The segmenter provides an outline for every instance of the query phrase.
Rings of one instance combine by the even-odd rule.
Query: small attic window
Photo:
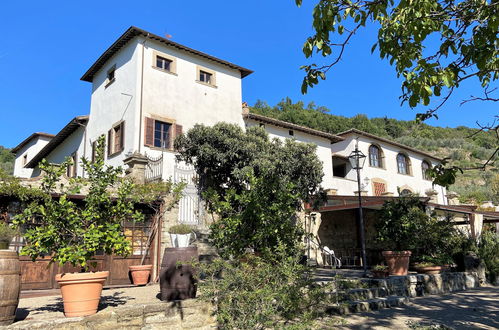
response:
[[[113,65],[107,72],[106,86],[104,87],[107,87],[112,83],[115,81],[115,75],[116,65]]]

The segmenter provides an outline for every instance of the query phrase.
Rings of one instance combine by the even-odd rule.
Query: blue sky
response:
[[[301,95],[300,90],[303,73],[298,67],[308,62],[300,51],[304,40],[312,33],[311,16],[313,2],[305,0],[301,8],[296,7],[293,0],[263,1],[55,1],[3,1],[0,5],[0,26],[3,32],[0,48],[0,145],[12,148],[34,131],[56,133],[74,116],[89,113],[91,84],[79,80],[82,75],[109,45],[130,26],[134,25],[159,35],[172,34],[172,40],[256,71],[243,80],[243,100],[252,105],[260,98],[272,106],[285,97],[326,106],[334,114],[348,116],[363,113],[370,117],[385,116],[406,120],[413,119],[416,111],[399,105],[400,83],[389,64],[370,52],[376,34],[376,30],[367,30],[357,35],[347,50],[343,60],[328,76],[327,80],[310,90],[307,95]],[[497,114],[497,103],[472,102],[459,107],[460,100],[480,92],[470,83],[466,83],[446,106],[439,113],[440,119],[428,123],[443,126],[474,125],[477,120],[484,124]]]

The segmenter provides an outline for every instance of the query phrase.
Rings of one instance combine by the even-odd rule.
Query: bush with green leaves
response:
[[[279,245],[274,256],[264,259],[250,254],[244,257],[245,261],[217,259],[208,264],[198,264],[202,278],[199,284],[201,294],[199,298],[215,303],[217,319],[220,329],[260,329],[283,328],[287,325],[292,325],[298,328],[306,328],[308,323],[325,311],[322,306],[327,305],[329,298],[324,287],[314,284],[312,269],[300,264],[300,255],[290,255],[284,245]]]
[[[18,234],[18,231],[7,223],[0,221],[0,249],[4,249],[8,247],[13,238]]]
[[[217,215],[217,219],[211,226],[211,238],[215,246],[220,249],[223,257],[239,256],[249,249],[265,254],[272,254],[278,241],[287,246],[290,253],[294,252],[302,233],[296,220],[296,212],[302,207],[302,202],[310,200],[312,196],[319,192],[323,174],[322,165],[316,154],[316,145],[299,143],[289,139],[283,141],[276,139],[271,140],[263,128],[251,127],[245,131],[235,124],[219,123],[211,127],[197,125],[175,141],[175,146],[179,153],[178,159],[194,166],[199,177],[198,186],[210,210]]]
[[[492,283],[496,283],[499,278],[499,238],[498,234],[493,231],[488,229],[484,229],[480,237],[478,245],[478,254],[480,258],[484,261],[486,268],[486,273],[488,280]]]
[[[191,233],[193,229],[192,227],[186,224],[180,224],[172,226],[168,230],[168,232],[172,234],[178,234],[183,235]]]
[[[424,225],[428,222],[428,216],[424,210],[424,203],[418,197],[409,195],[386,201],[380,211],[376,225],[377,235],[376,239],[382,248],[389,250],[401,251],[406,250],[411,250],[417,247],[419,240],[418,234],[424,229]]]
[[[134,209],[134,203],[129,197],[134,185],[130,180],[121,177],[122,172],[121,168],[115,168],[104,165],[104,152],[105,140],[102,136],[98,141],[95,161],[91,162],[86,159],[82,159],[82,164],[88,179],[73,181],[68,184],[63,184],[60,179],[72,161],[68,159],[59,165],[51,165],[45,160],[40,163],[40,167],[44,173],[41,186],[42,198],[31,202],[14,220],[15,225],[26,227],[25,236],[27,244],[22,250],[21,255],[29,255],[33,260],[42,256],[51,256],[51,262],[56,262],[60,264],[70,264],[75,267],[80,267],[84,270],[88,270],[90,266],[89,262],[98,251],[125,256],[131,252],[130,244],[123,233],[122,222],[127,221],[138,221],[143,219],[143,215]],[[80,202],[70,198],[70,194],[78,190],[83,184],[89,190],[84,199]]]

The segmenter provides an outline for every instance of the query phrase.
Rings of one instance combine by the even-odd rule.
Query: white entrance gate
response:
[[[195,184],[195,181],[197,177],[193,166],[183,163],[176,162],[174,170],[174,180],[176,183],[184,181],[187,185],[183,192],[183,196],[179,202],[179,215],[178,219],[179,223],[183,223],[191,225],[200,225],[200,218],[202,214],[202,202]]]

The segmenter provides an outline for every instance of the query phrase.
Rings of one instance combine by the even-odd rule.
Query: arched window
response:
[[[428,174],[427,172],[430,168],[431,167],[428,161],[423,161],[421,165],[422,172],[422,176],[424,180],[429,180],[431,179]]]
[[[375,145],[371,145],[369,148],[369,162],[370,166],[375,167],[381,168],[382,166],[382,153],[381,149],[377,146]]]
[[[397,163],[398,173],[403,174],[410,174],[410,165],[409,160],[407,156],[401,153],[400,152],[397,156]]]
[[[400,196],[407,196],[412,194],[412,191],[408,189],[402,189],[404,190],[400,191]]]

